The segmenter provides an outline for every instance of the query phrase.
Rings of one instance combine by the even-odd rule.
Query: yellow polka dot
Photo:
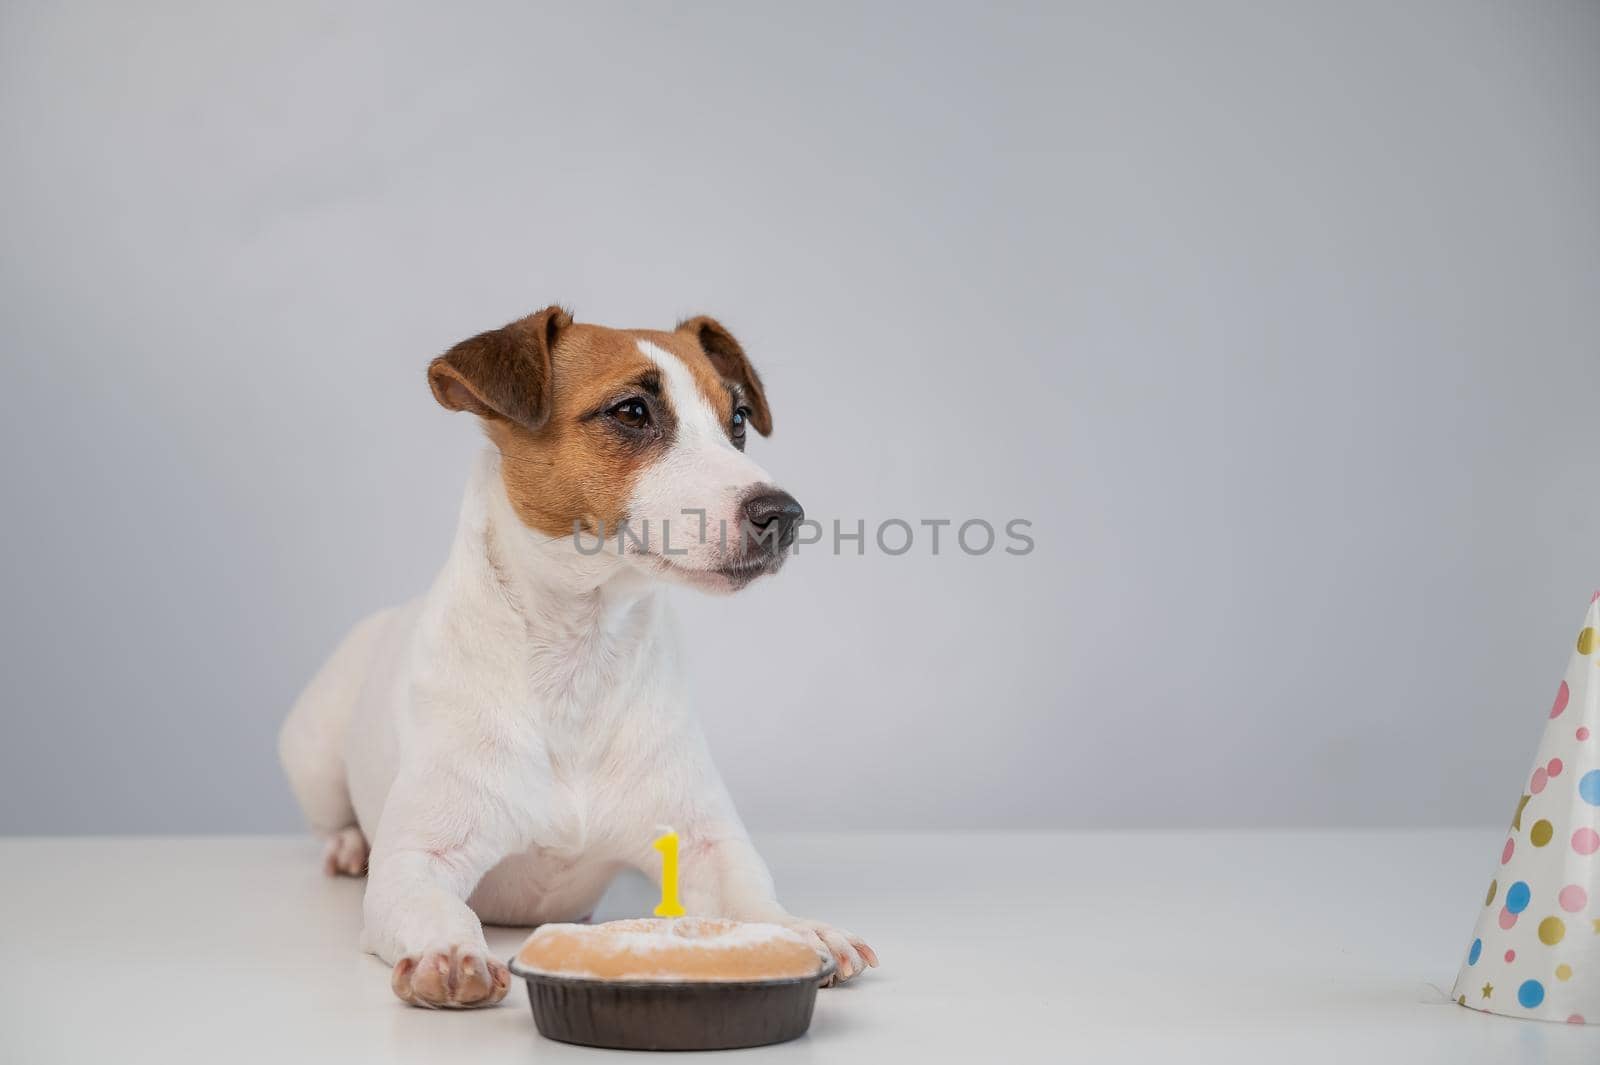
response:
[[[1542,819],[1534,823],[1530,831],[1530,839],[1534,846],[1542,847],[1549,843],[1553,836],[1553,827],[1550,821]]]
[[[1547,945],[1555,945],[1563,939],[1565,934],[1565,925],[1561,918],[1552,916],[1544,919],[1538,926],[1538,934],[1540,941]]]
[[[1587,655],[1593,652],[1600,641],[1597,637],[1597,630],[1593,627],[1586,627],[1580,633],[1577,640],[1577,649],[1580,654]]]
[[[1572,974],[1572,969],[1570,965],[1566,964],[1560,964],[1555,970],[1555,974],[1558,980],[1565,982],[1571,978]]]
[[[1488,906],[1492,904],[1497,894],[1497,879],[1492,879],[1488,889],[1484,905]]]

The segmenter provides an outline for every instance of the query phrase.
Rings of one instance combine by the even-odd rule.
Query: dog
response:
[[[613,329],[581,322],[554,306],[456,345],[428,365],[427,380],[439,405],[477,416],[490,442],[470,475],[451,552],[429,591],[415,602],[371,615],[353,628],[296,701],[280,733],[279,756],[310,826],[325,839],[328,874],[367,875],[361,947],[390,965],[393,993],[412,1006],[459,1008],[494,1005],[509,991],[510,972],[488,952],[481,923],[521,925],[586,919],[614,875],[631,866],[659,881],[658,828],[669,824],[680,834],[680,899],[687,913],[780,924],[806,933],[844,981],[878,963],[874,950],[854,934],[786,912],[715,768],[681,682],[679,651],[664,584],[729,594],[781,568],[804,512],[744,451],[748,428],[770,435],[773,420],[761,381],[735,337],[710,317],[694,317],[667,331]]]

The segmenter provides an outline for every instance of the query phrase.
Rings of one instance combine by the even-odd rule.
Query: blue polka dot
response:
[[[1468,965],[1475,965],[1478,961],[1481,955],[1482,949],[1482,939],[1475,939],[1471,946],[1468,958]]]
[[[1520,985],[1517,993],[1518,1001],[1523,1007],[1531,1009],[1540,1005],[1544,1000],[1545,992],[1541,983],[1536,980],[1528,980]]]
[[[1600,806],[1600,770],[1592,770],[1583,775],[1578,784],[1579,795],[1583,800],[1591,805]]]
[[[1529,886],[1524,881],[1517,881],[1507,890],[1505,902],[1507,910],[1514,914],[1520,914],[1529,904],[1531,893]]]

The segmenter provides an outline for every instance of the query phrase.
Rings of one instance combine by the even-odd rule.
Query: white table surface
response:
[[[820,992],[812,1030],[802,1040],[771,1048],[672,1059],[811,1061],[1353,1062],[1600,1062],[1600,1029],[1510,1020],[1461,1009],[1446,998],[1499,850],[1498,831],[1297,832],[825,835],[758,835],[789,907],[859,931],[879,950],[884,966],[846,987]],[[323,878],[311,839],[244,837],[169,839],[0,839],[0,1062],[596,1062],[641,1056],[556,1044],[536,1034],[520,984],[498,1009],[451,1013],[409,1009],[392,997],[387,967],[356,949],[362,881]],[[614,888],[599,918],[641,913],[651,899],[642,881]],[[491,928],[490,946],[509,957],[524,932]]]

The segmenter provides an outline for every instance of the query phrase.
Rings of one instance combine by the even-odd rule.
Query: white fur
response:
[[[638,341],[639,350],[658,366],[678,423],[673,447],[636,485],[628,507],[630,524],[636,533],[647,531],[651,558],[667,575],[696,586],[726,591],[726,583],[712,576],[716,567],[729,561],[740,537],[740,502],[749,491],[770,481],[768,473],[731,443],[717,411],[706,402],[687,367],[675,356],[649,341]]]
[[[450,959],[489,957],[479,921],[522,925],[584,918],[616,872],[630,865],[658,878],[657,826],[670,823],[680,835],[680,898],[689,913],[778,923],[807,930],[838,960],[843,977],[861,971],[872,952],[853,937],[785,913],[776,900],[770,874],[748,839],[685,699],[675,627],[656,577],[671,576],[710,588],[727,584],[710,571],[723,556],[714,536],[673,559],[580,553],[570,537],[553,540],[531,531],[516,517],[501,482],[498,454],[490,448],[474,466],[450,555],[430,590],[419,601],[374,615],[356,626],[298,700],[283,728],[279,749],[292,785],[313,827],[330,839],[330,867],[352,872],[352,825],[371,841],[363,946],[389,963],[455,964]],[[675,446],[639,482],[629,511],[654,522],[696,507],[736,525],[738,499],[767,474],[727,442],[715,413],[699,397],[686,367],[658,347],[640,346],[660,366],[679,424]]]

